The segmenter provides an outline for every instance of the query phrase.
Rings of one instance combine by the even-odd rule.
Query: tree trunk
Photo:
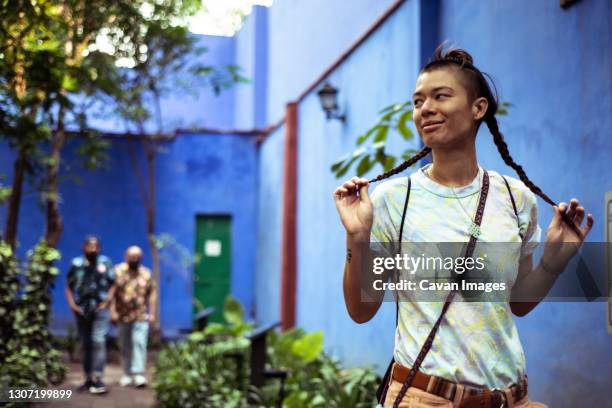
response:
[[[156,203],[155,168],[155,164],[156,154],[154,145],[147,153],[147,166],[148,190],[147,217],[147,235],[151,253],[153,277],[159,290],[160,266],[160,259],[155,237],[156,229]],[[157,302],[156,310],[155,312],[156,318],[159,318],[159,302]]]
[[[61,157],[61,153],[65,140],[64,120],[65,110],[63,106],[61,106],[58,115],[58,127],[57,131],[53,136],[51,146],[51,160],[47,170],[47,184],[46,227],[45,239],[48,245],[56,249],[63,230],[63,221],[59,209],[59,183],[58,179]]]
[[[11,193],[9,199],[9,203],[7,215],[7,220],[5,228],[4,237],[5,242],[11,247],[14,254],[17,240],[17,230],[19,217],[19,213],[22,193],[26,163],[26,158],[23,150],[19,150],[17,159],[15,160],[14,167],[14,172]]]

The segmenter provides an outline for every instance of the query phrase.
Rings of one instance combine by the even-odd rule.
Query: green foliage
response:
[[[51,291],[58,272],[54,264],[60,256],[58,251],[41,243],[28,253],[28,259],[23,268],[19,266],[8,246],[0,241],[0,316],[0,323],[2,331],[2,341],[0,345],[0,383],[16,387],[44,386],[49,383],[59,383],[65,375],[65,367],[62,361],[61,352],[54,347],[53,339],[48,329],[50,315]]]
[[[357,148],[351,153],[340,158],[331,166],[331,170],[337,178],[344,176],[355,163],[357,163],[356,174],[362,176],[372,169],[377,164],[381,165],[386,172],[394,167],[397,161],[396,157],[387,153],[385,149],[390,134],[398,134],[406,141],[411,141],[414,137],[413,133],[408,124],[412,119],[412,112],[411,101],[399,104],[394,104],[386,107],[379,112],[381,116],[378,121],[379,122],[356,139]],[[413,149],[407,149],[400,155],[403,157],[408,157],[418,152]],[[369,145],[364,144],[368,141],[370,141]]]
[[[156,375],[152,386],[162,406],[194,407],[198,406],[217,407],[276,407],[280,386],[279,380],[270,380],[260,389],[248,389],[250,341],[247,336],[253,329],[253,325],[244,321],[242,306],[234,299],[228,296],[223,313],[228,325],[210,324],[203,332],[194,332],[182,343],[170,345],[159,354],[155,367]],[[373,370],[361,368],[345,370],[341,368],[340,363],[323,353],[323,332],[306,333],[300,329],[293,329],[280,334],[273,331],[268,333],[267,363],[270,368],[287,370],[289,374],[285,386],[286,397],[282,406],[296,408],[335,407],[341,408],[370,407],[375,405],[374,393],[380,379]],[[250,394],[251,402],[246,402]]]
[[[414,136],[409,124],[413,119],[413,112],[410,101],[406,102],[393,104],[382,109],[379,113],[380,117],[378,123],[357,138],[356,143],[357,148],[352,152],[341,157],[330,168],[337,178],[342,178],[356,162],[355,174],[360,177],[367,173],[377,164],[382,166],[384,172],[389,171],[401,161],[405,161],[418,152],[418,150],[407,148],[398,156],[388,154],[385,149],[390,134],[398,134],[405,141],[413,140]],[[501,102],[498,107],[496,115],[507,115],[512,104],[508,102]],[[370,141],[370,145],[365,145],[365,141]]]
[[[0,183],[0,205],[1,205],[5,204],[8,200],[10,196],[11,192],[11,187],[7,186],[5,186]],[[6,176],[0,175],[0,182],[4,180]]]
[[[364,368],[343,369],[338,361],[323,352],[323,332],[306,333],[301,329],[292,329],[281,334],[275,333],[269,333],[268,356],[268,361],[271,367],[287,369],[290,373],[285,387],[286,397],[282,406],[293,408],[338,407],[373,407],[376,403],[374,394],[380,379],[372,369]],[[259,391],[265,406],[272,406],[278,393],[279,387],[278,382],[269,382]]]

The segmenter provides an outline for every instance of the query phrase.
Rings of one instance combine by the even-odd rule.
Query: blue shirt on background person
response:
[[[69,306],[74,313],[79,336],[81,341],[83,370],[85,375],[85,381],[78,389],[79,393],[87,391],[93,394],[101,394],[107,392],[106,386],[102,380],[106,361],[106,338],[109,329],[110,319],[108,308],[108,297],[109,291],[115,280],[115,273],[109,258],[100,254],[100,239],[94,236],[88,236],[85,240],[83,246],[83,256],[74,258],[67,274],[65,293]]]
[[[75,304],[81,308],[84,315],[89,315],[93,313],[101,303],[107,299],[108,292],[115,280],[115,273],[110,259],[103,255],[99,255],[93,263],[84,256],[80,256],[73,259],[67,275],[67,284],[73,293]]]

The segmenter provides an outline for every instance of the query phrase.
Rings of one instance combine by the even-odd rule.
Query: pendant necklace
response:
[[[470,221],[470,225],[467,231],[468,231],[469,235],[473,236],[476,238],[480,237],[481,231],[480,227],[474,222],[474,219],[465,208],[462,203],[460,198],[457,196],[455,191],[453,187],[449,187],[451,190],[455,199],[457,199],[462,210],[467,217]],[[425,175],[430,179],[435,182],[433,178],[430,173],[431,169],[430,165],[425,172]],[[479,191],[482,192],[482,180],[481,178],[480,183]]]

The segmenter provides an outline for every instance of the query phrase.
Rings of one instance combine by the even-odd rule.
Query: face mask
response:
[[[94,264],[96,263],[98,254],[94,252],[89,252],[91,253],[86,253],[86,258],[90,263]]]
[[[139,261],[134,261],[132,262],[128,262],[128,265],[131,270],[138,270],[139,266]]]

